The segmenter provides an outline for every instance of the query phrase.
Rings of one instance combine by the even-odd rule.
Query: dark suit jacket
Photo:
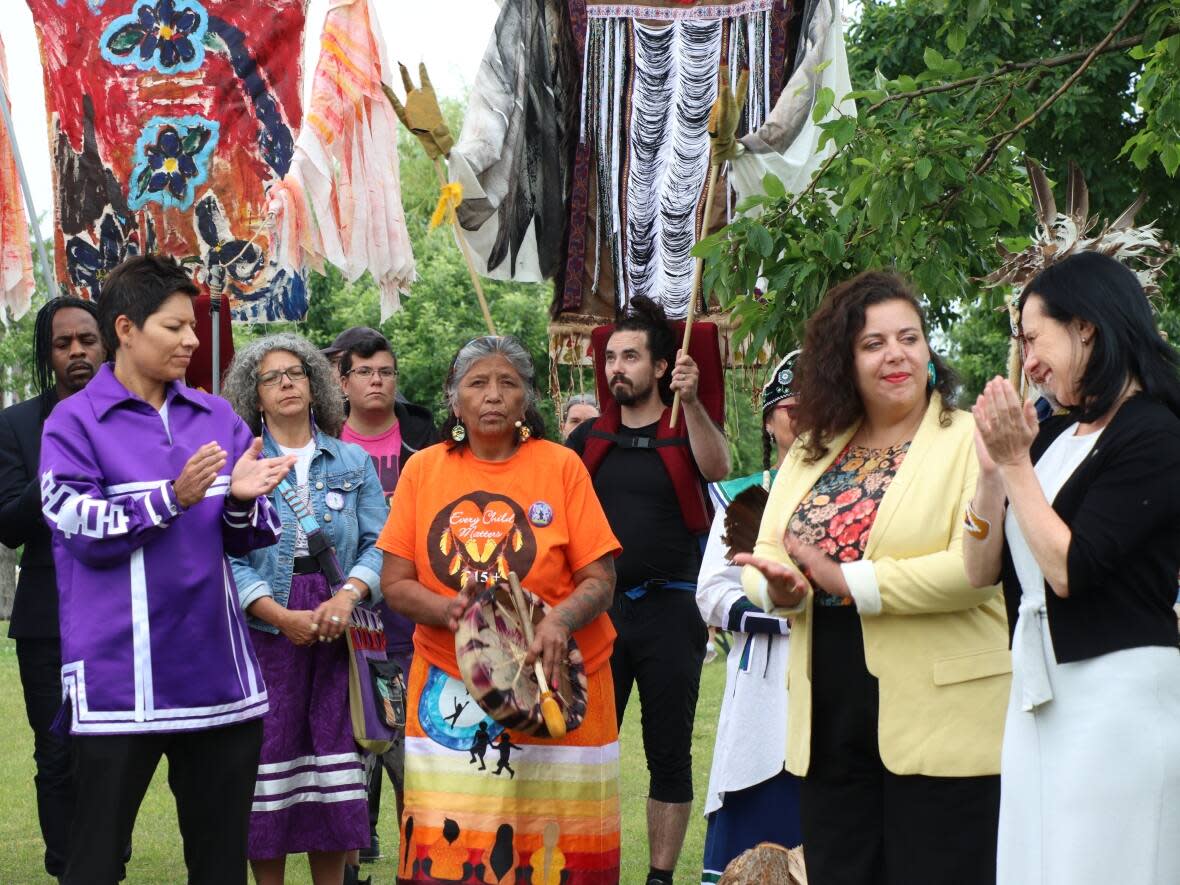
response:
[[[1070,528],[1072,537],[1067,555],[1069,597],[1062,599],[1046,584],[1045,593],[1048,622],[1058,663],[1074,662],[1125,649],[1146,646],[1178,646],[1174,604],[1180,559],[1180,420],[1161,403],[1141,394],[1129,398],[1117,411],[1087,457],[1064,484],[1051,506]],[[1010,629],[1014,629],[1022,589],[1006,542],[1003,554],[1003,585],[1008,608]],[[1034,463],[1075,420],[1067,415],[1044,420],[1031,452]]]
[[[45,419],[57,401],[56,393],[52,390],[0,412],[0,543],[13,548],[24,545],[20,573],[9,632],[11,638],[59,638],[58,597],[50,534],[42,516],[40,495],[39,464],[42,428]]]

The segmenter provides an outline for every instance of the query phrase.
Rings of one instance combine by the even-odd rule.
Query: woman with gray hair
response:
[[[444,443],[427,448],[408,461],[392,499],[390,516],[377,544],[386,553],[381,588],[388,606],[416,621],[415,652],[408,684],[404,808],[397,876],[398,882],[503,881],[513,868],[534,882],[619,880],[618,742],[610,665],[614,634],[607,614],[614,590],[613,558],[620,550],[580,459],[568,448],[544,440],[531,358],[516,338],[487,336],[466,344],[454,358],[445,389],[450,414],[443,428]],[[546,605],[521,667],[527,675],[539,659],[550,684],[575,638],[587,678],[585,719],[561,739],[525,734],[489,718],[467,692],[457,663],[455,631],[475,595],[506,580],[512,571]]]
[[[343,420],[342,394],[327,359],[306,340],[294,334],[277,334],[256,341],[236,355],[222,392],[255,434],[262,435],[265,454],[295,456],[295,467],[271,497],[284,529],[278,545],[230,560],[243,608],[248,616],[252,640],[272,701],[263,726],[263,743],[251,816],[248,853],[258,885],[283,882],[286,855],[307,852],[314,883],[340,883],[347,851],[369,844],[366,780],[352,730],[348,705],[348,651],[341,639],[354,606],[368,600],[378,585],[382,556],[374,545],[388,510],[372,461],[360,447],[337,440]],[[331,587],[291,505],[309,508],[348,577],[340,587]]]

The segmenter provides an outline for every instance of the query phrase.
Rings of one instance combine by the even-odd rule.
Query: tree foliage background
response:
[[[1079,164],[1089,185],[1092,213],[1109,221],[1143,191],[1150,197],[1138,220],[1156,219],[1171,241],[1180,237],[1180,5],[1171,0],[1025,2],[1021,0],[865,0],[847,38],[856,112],[824,123],[825,137],[837,149],[802,194],[788,196],[777,182],[767,181],[767,196],[749,201],[758,216],[742,219],[697,246],[707,259],[706,280],[733,310],[756,349],[768,340],[783,352],[799,341],[805,321],[830,286],[870,267],[891,267],[912,277],[926,299],[937,337],[965,377],[968,394],[1005,366],[1008,319],[993,311],[1003,303],[1003,291],[982,289],[977,281],[998,264],[994,243],[1001,238],[1013,249],[1027,245],[1034,223],[1023,160],[1027,153],[1061,182],[1070,159]],[[1175,333],[1177,288],[1173,269],[1160,302],[1163,326]],[[819,119],[842,98],[824,90],[815,113]]]
[[[963,374],[969,395],[1004,367],[1008,343],[1002,291],[982,289],[976,280],[996,267],[995,240],[1022,249],[1034,224],[1022,158],[1032,155],[1059,181],[1070,159],[1080,164],[1090,188],[1092,214],[1111,219],[1143,191],[1150,196],[1139,220],[1157,220],[1170,241],[1180,240],[1180,8],[1178,0],[893,0],[863,0],[851,7],[852,23],[846,35],[857,112],[823,124],[837,150],[804,194],[787,195],[774,179],[751,205],[761,214],[740,220],[697,247],[706,258],[705,282],[732,309],[755,351],[766,341],[780,354],[794,348],[808,316],[831,285],[866,268],[888,266],[912,276],[927,301],[936,341]],[[439,189],[432,166],[412,136],[399,133],[403,200],[420,276],[402,309],[381,327],[399,352],[400,388],[407,397],[443,413],[441,395],[449,360],[463,342],[486,331],[463,261],[448,229],[428,230]],[[325,278],[313,274],[310,315],[296,329],[321,346],[350,325],[379,326],[378,293],[368,276],[349,284],[334,269]],[[519,335],[536,358],[541,393],[549,393],[546,331],[551,286],[484,281],[498,331]],[[737,471],[755,470],[761,458],[754,375],[730,375],[729,421]],[[32,315],[1,333],[0,364],[17,395],[27,395],[32,353]],[[1161,325],[1180,343],[1177,272],[1172,264],[1160,301]],[[443,108],[454,133],[461,129],[462,102],[451,100]],[[276,328],[235,327],[238,343]],[[820,95],[820,115],[843,97]],[[545,404],[550,428],[555,429],[551,405]]]

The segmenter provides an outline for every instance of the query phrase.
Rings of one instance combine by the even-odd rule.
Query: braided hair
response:
[[[762,433],[762,452],[763,482],[764,486],[769,490],[770,481],[769,481],[772,464],[772,453],[775,448],[775,442],[773,432],[765,428],[765,424],[768,419],[768,412],[771,410],[766,410],[763,414],[764,427]]]
[[[48,300],[40,309],[35,317],[34,334],[34,379],[38,393],[42,395],[57,385],[52,366],[53,318],[58,311],[64,308],[78,308],[90,314],[98,326],[98,313],[96,304],[92,301],[70,296],[60,296]]]

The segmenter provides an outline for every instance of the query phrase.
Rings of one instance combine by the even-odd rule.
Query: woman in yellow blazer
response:
[[[1011,671],[1005,608],[997,587],[973,588],[966,579],[962,556],[963,514],[978,477],[972,416],[954,408],[955,379],[928,345],[920,303],[905,280],[890,272],[867,272],[831,290],[809,323],[799,369],[799,442],[792,448],[773,486],[753,555],[742,558],[745,591],[762,609],[793,617],[788,677],[788,769],[804,778],[801,799],[802,827],[809,880],[815,885],[993,885],[999,798],[999,752]]]

